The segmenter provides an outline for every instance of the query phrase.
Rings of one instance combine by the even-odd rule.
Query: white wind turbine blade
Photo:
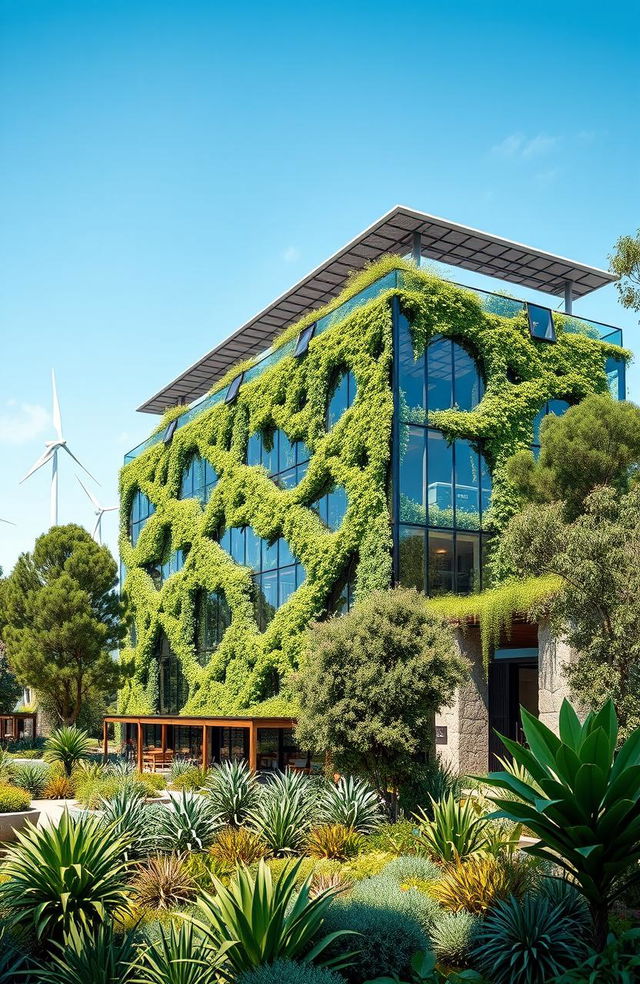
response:
[[[36,471],[50,460],[54,455],[57,445],[56,446],[48,448],[40,457],[20,481],[21,484]]]
[[[84,484],[78,476],[76,475],[77,480],[94,506],[98,511],[102,511],[102,507],[96,498]]]
[[[100,530],[101,526],[102,512],[99,512],[92,534],[92,538],[96,540],[96,534]],[[101,536],[100,536],[98,542],[101,542]]]
[[[59,441],[63,440],[60,408],[58,399],[54,369],[52,369],[52,389],[53,421],[54,427]]]
[[[14,522],[6,520],[7,519],[0,518],[0,522],[10,525],[16,525]]]
[[[61,445],[60,445],[85,472],[95,481],[100,484],[95,478],[88,470],[70,450],[66,443]]]
[[[106,512],[113,511],[117,510],[120,507],[116,506],[111,506],[113,507],[104,507],[102,508],[102,512]]]

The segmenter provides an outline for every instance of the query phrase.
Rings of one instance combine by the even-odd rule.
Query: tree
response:
[[[529,451],[522,451],[512,457],[508,465],[508,476],[526,500],[540,502],[551,502],[562,500],[564,513],[569,520],[583,512],[585,498],[598,486],[606,485],[625,492],[640,463],[640,408],[631,403],[617,401],[606,395],[592,395],[560,416],[549,415],[542,421],[540,454],[537,462]]]
[[[22,689],[8,665],[6,653],[6,647],[1,638],[5,620],[6,603],[4,599],[7,581],[2,576],[2,571],[0,567],[0,713],[8,713],[13,710],[22,695]]]
[[[634,237],[627,235],[620,237],[616,244],[614,253],[609,258],[612,271],[618,275],[620,279],[616,285],[619,295],[621,304],[626,307],[640,312],[640,228]]]
[[[74,724],[88,694],[97,692],[109,694],[119,687],[121,668],[111,655],[126,633],[122,619],[122,607],[115,589],[117,584],[117,565],[107,548],[97,544],[80,526],[68,525],[53,528],[37,540],[33,551],[20,556],[3,592],[5,605],[3,637],[10,667],[21,684],[34,688],[53,709],[60,722],[66,725]]]
[[[434,714],[451,700],[455,690],[468,676],[468,665],[455,649],[451,630],[429,611],[423,596],[413,589],[399,588],[373,593],[345,615],[312,625],[307,636],[307,649],[297,680],[300,703],[297,737],[303,748],[330,752],[337,771],[367,776],[389,803],[392,815],[396,815],[398,790],[415,769],[416,761],[432,752]]]
[[[579,658],[564,667],[572,694],[585,708],[598,708],[611,696],[623,735],[640,726],[640,485],[620,497],[614,489],[601,487],[587,497],[584,504],[585,512],[570,523],[565,520],[562,502],[546,505],[531,504],[510,521],[499,546],[501,563],[520,577],[557,573],[562,579],[563,587],[552,602],[549,614],[555,631],[564,636]]]

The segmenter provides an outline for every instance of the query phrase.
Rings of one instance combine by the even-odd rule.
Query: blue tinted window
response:
[[[458,528],[478,529],[480,525],[479,469],[480,465],[479,456],[466,440],[456,440],[455,445],[455,504],[456,510],[455,523]]]
[[[278,469],[278,431],[262,433],[262,464],[269,473],[276,473]]]
[[[476,363],[470,354],[457,343],[452,343],[453,357],[454,403],[461,411],[469,411],[475,408],[481,400],[483,391],[482,380]]]
[[[468,594],[480,589],[480,538],[472,534],[457,533],[455,539],[455,591],[459,594]]]
[[[279,443],[278,470],[280,472],[284,471],[294,466],[296,462],[295,444],[291,443],[288,437],[283,431],[279,431]]]
[[[143,528],[150,517],[155,511],[155,505],[148,498],[145,494],[138,490],[134,496],[130,512],[130,537],[132,545],[136,545]]]
[[[196,498],[203,504],[208,501],[218,479],[217,473],[208,460],[202,459],[199,455],[195,455],[183,471],[179,496],[181,499]]]
[[[245,565],[245,528],[240,528],[234,527],[229,530],[230,536],[230,552],[232,557],[235,562],[241,565]]]
[[[262,566],[261,554],[262,540],[256,534],[252,527],[246,527],[245,534],[245,545],[246,549],[245,556],[245,561],[246,565],[256,571],[260,571]]]
[[[553,342],[556,340],[555,333],[555,328],[551,310],[545,307],[532,304],[527,304],[530,334],[532,338]]]
[[[327,519],[327,524],[332,531],[337,530],[341,525],[347,510],[348,504],[346,492],[342,486],[338,486],[328,494]]]
[[[278,542],[277,540],[270,544],[263,540],[262,561],[263,570],[270,570],[278,567]]]
[[[399,482],[400,504],[400,519],[405,521],[424,524],[426,520],[426,490],[425,486],[426,464],[426,437],[427,431],[422,427],[405,426],[401,427],[401,453]]]
[[[452,448],[441,433],[437,431],[429,430],[428,435],[428,445],[427,462],[429,525],[453,527],[453,457]]]
[[[421,591],[425,590],[425,550],[426,534],[424,530],[413,526],[400,526],[398,550],[399,556],[399,581],[402,586],[415,588]]]
[[[205,666],[211,655],[217,648],[222,640],[224,633],[231,622],[231,613],[223,591],[206,592],[202,590],[199,594],[196,611],[196,650],[200,664]]]
[[[279,571],[278,598],[278,608],[286,603],[294,592],[296,588],[296,574],[294,566],[290,566]]]
[[[405,315],[399,315],[399,342],[398,365],[401,410],[403,414],[403,419],[411,420],[422,419],[424,415],[425,401],[425,367],[423,354],[415,358],[413,342],[409,322]]]
[[[250,435],[247,446],[247,465],[254,466],[261,464],[262,456],[262,436],[260,432],[256,432]]]
[[[334,387],[328,403],[326,424],[328,429],[332,428],[352,404],[355,398],[356,390],[356,382],[351,372],[345,372],[338,379]]]
[[[625,368],[625,364],[623,360],[612,358],[607,358],[605,365],[605,370],[607,377],[610,392],[613,398],[619,400],[624,400],[626,395]]]
[[[280,567],[285,567],[294,564],[295,560],[288,543],[284,538],[280,538],[279,543],[278,563]]]
[[[427,396],[429,412],[451,408],[453,404],[453,377],[452,344],[450,339],[439,338],[431,342],[427,349]]]
[[[428,537],[428,591],[430,595],[435,595],[452,592],[454,585],[453,575],[454,567],[453,533],[429,532]]]

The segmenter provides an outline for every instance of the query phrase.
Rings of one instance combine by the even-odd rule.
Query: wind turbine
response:
[[[0,517],[0,522],[10,525],[16,525],[14,522],[1,518]]]
[[[104,513],[117,510],[119,506],[105,507],[102,506],[95,497],[85,486],[78,476],[76,476],[79,483],[94,506],[97,519],[92,534],[95,540],[97,532],[97,542],[101,544],[102,543],[101,532],[101,524]]]
[[[60,409],[56,387],[55,374],[52,369],[52,410],[53,422],[57,437],[53,440],[45,442],[45,451],[21,480],[20,484],[51,460],[52,464],[51,497],[50,502],[50,517],[52,526],[58,526],[58,451],[63,448],[81,468],[95,481],[97,481],[85,467],[70,450],[63,436]]]

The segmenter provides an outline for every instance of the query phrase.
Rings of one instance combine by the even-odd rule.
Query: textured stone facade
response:
[[[486,772],[488,757],[488,686],[483,667],[479,633],[477,629],[470,629],[465,633],[456,629],[456,642],[460,652],[470,663],[471,675],[469,681],[457,691],[453,703],[436,716],[436,728],[447,728],[447,744],[437,744],[436,749],[442,760],[464,773]]]

